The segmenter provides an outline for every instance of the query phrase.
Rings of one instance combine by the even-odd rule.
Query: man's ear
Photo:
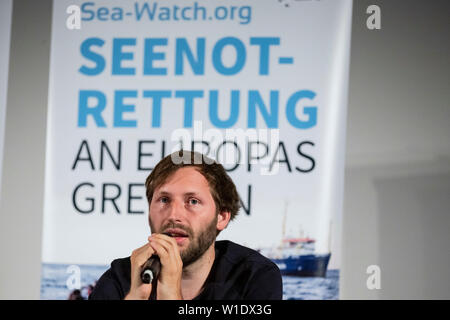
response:
[[[221,211],[220,213],[219,211],[217,222],[217,230],[220,231],[224,230],[227,226],[229,222],[231,217],[231,213],[228,211]]]

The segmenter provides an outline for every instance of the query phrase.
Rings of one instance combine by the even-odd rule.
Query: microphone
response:
[[[159,257],[156,255],[152,255],[147,261],[144,265],[141,272],[141,279],[143,283],[148,284],[152,283],[153,279],[157,279],[159,275],[161,269],[161,265]]]

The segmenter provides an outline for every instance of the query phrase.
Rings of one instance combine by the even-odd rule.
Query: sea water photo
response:
[[[41,300],[67,300],[71,297],[86,300],[90,292],[99,278],[110,266],[92,265],[45,264],[42,264]],[[339,270],[327,270],[325,277],[309,277],[283,276],[283,300],[339,300]],[[74,291],[79,292],[76,296],[73,295]]]

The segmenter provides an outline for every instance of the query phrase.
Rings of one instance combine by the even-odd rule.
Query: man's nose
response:
[[[184,214],[184,202],[182,201],[175,200],[171,202],[171,204],[169,210],[168,220],[171,221],[177,222],[181,222]]]

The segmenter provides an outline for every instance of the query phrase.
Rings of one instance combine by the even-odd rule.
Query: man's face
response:
[[[153,196],[150,206],[149,220],[152,233],[168,233],[176,239],[184,266],[188,265],[196,260],[209,248],[216,238],[216,231],[222,228],[223,223],[218,225],[218,220],[215,203],[210,191],[208,182],[203,175],[193,167],[185,167],[178,170],[167,179],[167,181],[155,190]]]

